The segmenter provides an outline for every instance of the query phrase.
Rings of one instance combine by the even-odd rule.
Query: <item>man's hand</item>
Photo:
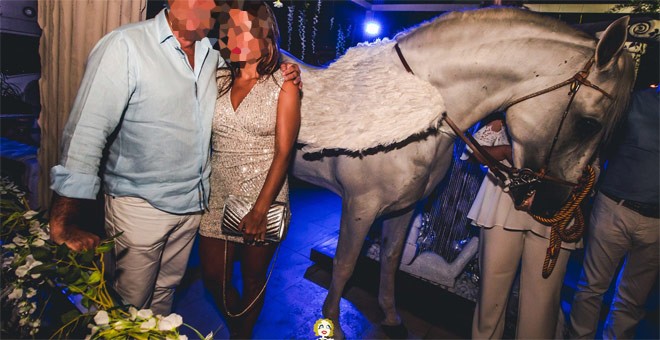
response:
[[[298,85],[298,89],[302,90],[303,84],[301,78],[301,74],[299,66],[297,64],[287,63],[281,63],[281,70],[285,81],[292,80],[294,84]]]
[[[71,221],[75,221],[80,220],[81,200],[60,196],[55,193],[52,206],[49,225],[50,229],[50,239],[57,244],[64,244],[71,249],[75,251],[81,251],[93,249],[100,243],[100,237],[92,233],[83,230]]]

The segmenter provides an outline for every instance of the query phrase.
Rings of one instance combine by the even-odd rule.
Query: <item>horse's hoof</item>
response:
[[[394,325],[387,325],[381,324],[381,326],[385,334],[391,339],[406,339],[408,335],[408,331],[406,327],[401,323],[402,324]]]

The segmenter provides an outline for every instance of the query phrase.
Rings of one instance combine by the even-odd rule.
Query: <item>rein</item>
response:
[[[561,242],[575,242],[581,238],[584,230],[584,217],[580,208],[580,205],[595,183],[595,172],[591,166],[586,167],[578,183],[573,183],[546,174],[554,148],[565,120],[576,95],[583,84],[600,92],[609,99],[614,100],[611,95],[588,80],[591,68],[596,60],[593,55],[585,64],[582,69],[567,80],[514,100],[503,109],[506,110],[512,106],[532,98],[548,93],[566,86],[570,86],[568,94],[571,96],[565,109],[554,137],[544,164],[540,171],[536,172],[528,168],[519,169],[505,165],[495,159],[469,134],[464,134],[449,117],[444,111],[442,117],[456,135],[460,138],[473,150],[473,154],[480,163],[488,167],[493,174],[509,189],[544,182],[550,182],[574,188],[569,199],[559,211],[552,218],[546,218],[530,213],[535,220],[551,227],[550,245],[547,250],[542,273],[544,278],[549,277],[555,266],[561,247]],[[394,47],[398,56],[407,72],[414,74],[404,57],[398,44],[396,42]],[[526,197],[530,197],[535,194],[535,190],[530,190]],[[572,228],[567,227],[572,219],[576,220]]]

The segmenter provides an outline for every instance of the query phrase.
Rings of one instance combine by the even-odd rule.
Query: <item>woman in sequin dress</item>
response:
[[[298,87],[291,81],[284,81],[280,72],[279,32],[273,14],[267,5],[260,1],[225,1],[218,22],[228,22],[220,27],[219,44],[223,58],[229,61],[229,67],[218,71],[219,96],[213,121],[212,150],[212,166],[209,211],[202,217],[200,251],[204,282],[223,312],[232,338],[250,338],[264,302],[268,268],[278,244],[264,244],[268,209],[274,201],[288,202],[287,172],[300,124],[300,97]],[[244,232],[243,237],[231,237],[222,234],[220,226],[224,201],[229,194],[249,197],[255,202],[253,208],[242,220],[239,226]],[[231,281],[234,261],[239,259],[241,263],[243,287],[241,297]]]

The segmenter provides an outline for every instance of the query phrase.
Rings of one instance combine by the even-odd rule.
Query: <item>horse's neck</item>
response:
[[[406,59],[415,73],[437,87],[444,98],[448,114],[454,119],[459,127],[466,129],[489,114],[501,109],[506,102],[557,82],[576,72],[574,59],[582,61],[592,48],[593,43],[581,38],[566,36],[548,38],[548,32],[525,32],[520,36],[513,36],[519,32],[509,27],[465,27],[471,25],[448,25],[433,32],[424,32],[418,36],[405,37],[400,44]],[[555,48],[548,48],[549,43],[555,45]]]

